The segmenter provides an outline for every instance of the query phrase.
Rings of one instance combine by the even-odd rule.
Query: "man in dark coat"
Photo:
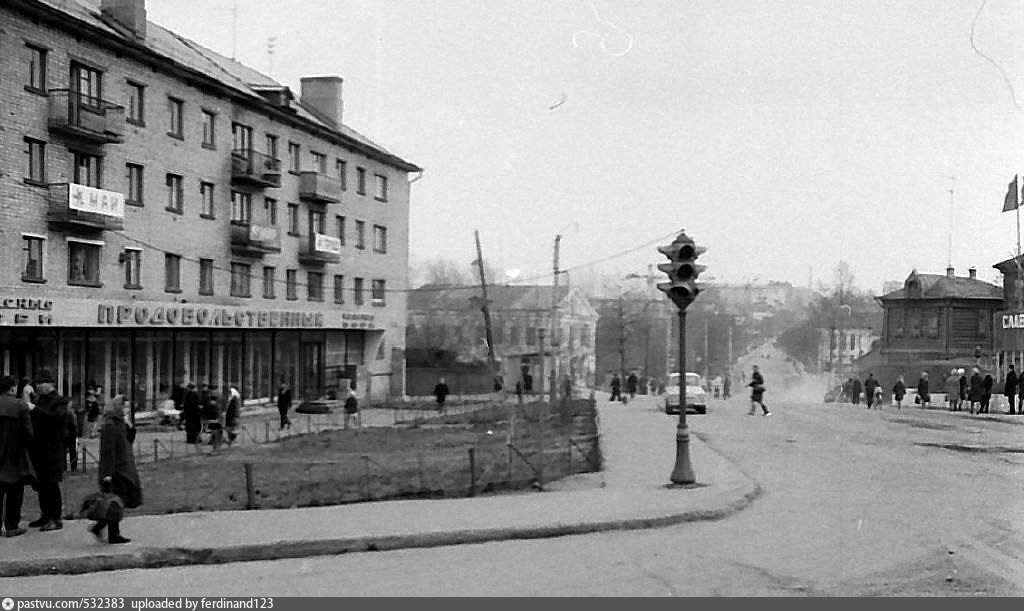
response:
[[[1004,383],[1004,395],[1006,396],[1009,406],[1009,414],[1014,416],[1015,412],[1018,378],[1013,364],[1008,364],[1008,371]]]
[[[199,393],[196,389],[195,384],[189,383],[186,389],[183,399],[183,415],[185,424],[186,438],[186,444],[195,444],[199,442],[199,436],[202,429],[202,413]]]
[[[755,415],[755,406],[760,405],[764,416],[770,416],[771,413],[763,402],[763,395],[765,391],[765,385],[763,376],[760,372],[758,366],[754,365],[750,383],[748,385],[751,389],[751,406],[748,415]]]
[[[983,381],[983,391],[980,408],[978,413],[989,413],[989,408],[994,380],[990,374],[985,374]]]
[[[638,386],[638,379],[635,373],[631,372],[626,380],[626,388],[629,395],[630,399],[634,399],[637,392]]]
[[[291,423],[288,414],[292,404],[292,392],[289,385],[283,381],[278,391],[277,400],[277,404],[280,420],[280,431],[286,428],[291,428]]]
[[[879,387],[879,382],[873,377],[873,373],[870,373],[864,384],[865,400],[867,409],[871,409],[874,403],[875,390]]]
[[[451,393],[444,377],[441,377],[435,386],[433,391],[437,404],[437,408],[439,412],[444,413],[446,397]]]
[[[976,410],[980,412],[982,399],[984,392],[984,384],[983,379],[978,368],[974,367],[972,371],[972,375],[969,382],[968,401],[969,399],[969,413],[974,414]]]
[[[24,484],[32,482],[32,468],[28,458],[28,452],[33,436],[32,426],[29,408],[25,403],[16,397],[17,383],[13,377],[5,376],[0,379],[0,510],[4,518],[5,537],[14,537],[25,533],[27,529],[19,528],[24,494]]]
[[[610,383],[611,393],[609,401],[621,400],[621,382],[619,376],[615,373],[612,378]]]
[[[29,527],[39,527],[41,531],[52,531],[62,529],[62,501],[60,484],[67,467],[65,441],[68,423],[68,400],[56,391],[55,381],[49,370],[44,369],[38,374],[36,389],[38,396],[35,407],[31,412],[31,417],[34,435],[30,453],[37,477],[36,487],[41,517],[29,523]]]

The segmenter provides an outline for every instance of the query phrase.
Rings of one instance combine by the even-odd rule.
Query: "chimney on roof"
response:
[[[969,269],[969,276],[972,280],[977,278],[977,271],[976,267],[972,266]]]
[[[145,4],[145,0],[101,0],[101,12],[102,16],[109,18],[130,31],[136,38],[145,39],[147,31],[147,20]]]
[[[301,86],[300,102],[314,110],[328,120],[334,123],[334,127],[340,127],[342,123],[343,110],[342,91],[343,78],[336,76],[317,76],[315,77],[304,77],[300,78]]]
[[[954,278],[954,266],[950,266],[946,268],[946,276],[949,278]]]

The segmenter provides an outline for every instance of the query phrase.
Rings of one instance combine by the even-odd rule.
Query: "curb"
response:
[[[537,539],[619,530],[633,530],[665,527],[688,522],[721,520],[747,507],[763,493],[761,487],[752,480],[741,488],[736,498],[720,507],[711,509],[695,509],[672,515],[518,528],[494,528],[418,534],[281,542],[220,548],[144,548],[133,554],[115,554],[65,558],[0,561],[0,577],[13,577],[76,574],[131,569],[148,569],[192,565],[203,565],[250,561],[287,559],[351,553],[434,547],[501,541]]]

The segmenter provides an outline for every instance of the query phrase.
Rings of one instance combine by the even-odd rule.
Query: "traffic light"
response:
[[[698,295],[700,290],[696,283],[697,277],[707,267],[696,263],[697,259],[707,249],[698,245],[682,231],[670,245],[658,247],[658,251],[665,255],[669,259],[668,263],[659,264],[658,269],[666,273],[670,282],[660,283],[656,287],[667,294],[679,308],[686,308]]]

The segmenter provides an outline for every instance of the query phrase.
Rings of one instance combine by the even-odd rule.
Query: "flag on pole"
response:
[[[1020,204],[1018,182],[1018,177],[1016,174],[1014,178],[1009,184],[1007,193],[1004,200],[1004,205],[1002,211],[1005,212],[1014,210],[1018,208]]]

